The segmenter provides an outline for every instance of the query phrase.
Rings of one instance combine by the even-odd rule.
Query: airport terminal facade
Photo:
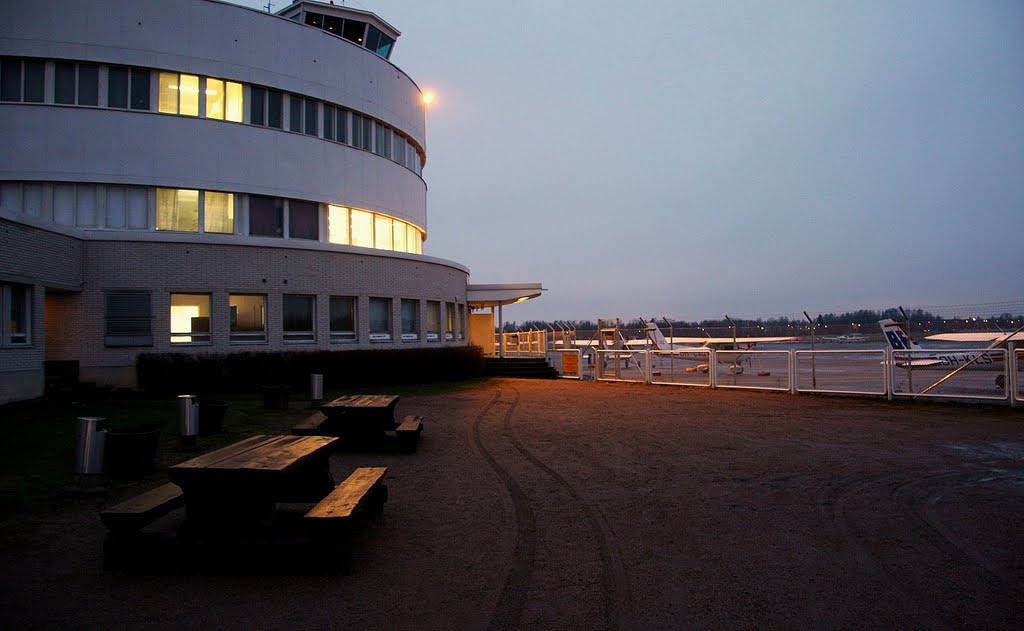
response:
[[[469,344],[468,268],[421,253],[427,235],[425,114],[420,87],[389,60],[400,33],[373,13],[316,2],[297,2],[273,15],[211,0],[49,0],[8,0],[0,5],[0,321],[0,402],[42,395],[44,360],[78,360],[83,381],[133,386],[135,357],[142,352],[213,352],[438,347]]]

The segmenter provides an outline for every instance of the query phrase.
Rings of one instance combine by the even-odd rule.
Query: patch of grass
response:
[[[43,399],[0,407],[0,430],[4,433],[0,445],[0,541],[10,541],[31,526],[33,516],[72,504],[85,503],[101,506],[109,502],[111,497],[125,494],[135,486],[140,491],[166,481],[166,468],[205,452],[220,448],[254,434],[288,434],[292,425],[310,415],[308,393],[298,392],[291,395],[288,410],[265,411],[261,394],[213,394],[203,398],[224,400],[228,403],[222,433],[198,438],[199,451],[182,451],[180,443],[176,397],[128,393],[99,393],[77,400],[59,400]],[[78,417],[104,417],[108,428],[121,429],[143,425],[158,425],[161,429],[154,472],[134,480],[119,480],[100,475],[100,483],[110,491],[106,498],[74,498],[65,493],[73,484],[74,453]],[[325,401],[347,394],[387,393],[403,396],[429,396],[483,387],[487,379],[476,379],[468,381],[325,391]]]

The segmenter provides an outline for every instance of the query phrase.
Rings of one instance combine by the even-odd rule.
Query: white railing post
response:
[[[709,384],[711,389],[715,389],[717,386],[717,351],[714,349],[710,349],[709,354]]]
[[[797,379],[796,372],[795,349],[789,349],[787,354],[788,356],[788,368],[790,383],[790,394],[797,394]]]

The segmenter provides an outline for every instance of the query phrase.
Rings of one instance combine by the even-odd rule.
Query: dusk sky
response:
[[[367,0],[347,5],[374,12],[402,32],[391,60],[437,98],[428,115],[427,166],[429,236],[423,252],[469,266],[472,283],[543,282],[544,297],[505,310],[505,320],[667,317],[682,319],[791,316],[903,305],[957,315],[961,305],[992,305],[992,313],[1024,311],[1024,3],[1014,1],[810,2],[573,1],[519,2]],[[237,2],[257,8],[266,2]]]

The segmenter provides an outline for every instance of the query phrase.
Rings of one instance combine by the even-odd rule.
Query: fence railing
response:
[[[1016,407],[1024,401],[1024,349],[891,351],[887,349],[863,350],[816,350],[718,351],[711,349],[662,350],[602,349],[584,347],[573,349],[553,349],[546,353],[550,362],[563,378],[628,382],[722,389],[739,389],[816,394],[834,394],[896,398],[926,398],[1004,402]]]

